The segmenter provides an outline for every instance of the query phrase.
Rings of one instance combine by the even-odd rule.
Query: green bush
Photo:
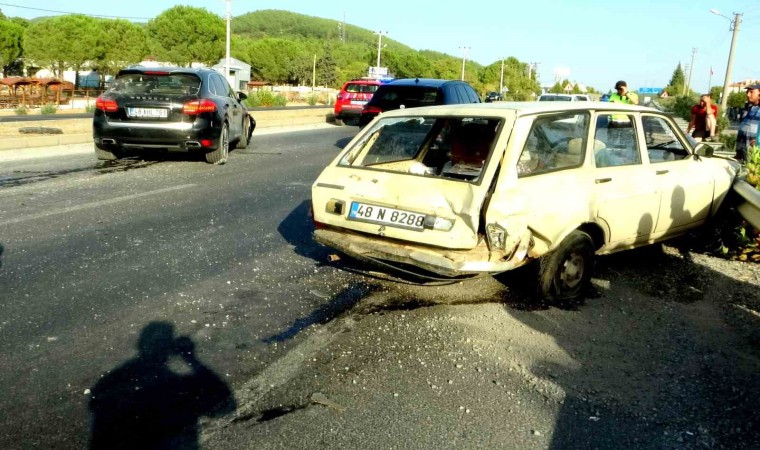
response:
[[[736,146],[737,135],[735,133],[727,134],[719,134],[719,141],[723,144],[726,151],[735,152]]]
[[[729,126],[729,122],[728,118],[724,115],[720,114],[717,115],[716,128],[716,134],[717,136],[721,136],[722,131],[726,130]]]
[[[760,147],[754,146],[747,150],[747,154],[746,162],[747,174],[746,181],[760,191]]]
[[[22,106],[18,106],[14,111],[15,114],[18,115],[27,115],[28,113],[28,109]]]
[[[53,104],[46,104],[41,107],[40,113],[41,111],[41,114],[55,114],[57,111],[57,106]]]
[[[260,90],[252,93],[244,100],[244,104],[249,107],[258,107],[262,106],[266,107],[273,106],[287,106],[287,98],[281,94],[276,95],[272,92],[267,90]]]
[[[688,121],[691,117],[691,108],[699,101],[697,97],[689,95],[677,96],[674,100],[665,104],[666,111],[670,112]]]
[[[311,95],[306,98],[307,102],[310,106],[314,106],[316,105],[318,101],[318,97],[315,95]]]
[[[87,104],[85,107],[85,112],[90,113],[95,111],[95,109],[96,109],[94,104]]]

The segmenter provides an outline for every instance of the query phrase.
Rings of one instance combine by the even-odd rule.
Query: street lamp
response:
[[[472,48],[468,46],[461,46],[463,47],[459,47],[459,49],[463,50],[462,68],[461,75],[461,80],[464,81],[465,71],[465,66],[467,55],[467,51]]]
[[[722,14],[717,9],[711,9],[710,12],[714,14],[725,18],[732,22],[733,31],[730,49],[722,94],[720,105],[720,113],[725,116],[726,112],[726,109],[728,97],[728,93],[734,54],[736,44],[736,40],[741,20],[742,13],[734,13],[734,20]]]
[[[376,67],[378,68],[380,67],[381,55],[381,51],[382,45],[381,47],[382,40],[382,36],[388,34],[388,32],[378,31],[378,32],[373,33],[378,35],[378,41],[377,58]]]

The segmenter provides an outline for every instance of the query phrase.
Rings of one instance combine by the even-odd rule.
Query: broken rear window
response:
[[[440,177],[465,181],[477,181],[491,153],[499,125],[499,119],[477,117],[415,117],[380,119],[364,137],[348,150],[339,163],[340,166],[363,167],[380,170],[417,175]]]

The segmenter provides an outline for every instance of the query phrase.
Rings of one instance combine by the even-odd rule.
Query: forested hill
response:
[[[236,34],[253,38],[315,39],[344,43],[356,43],[377,46],[378,36],[372,31],[349,24],[343,24],[340,20],[328,19],[279,10],[261,10],[234,17],[232,23],[232,31]],[[414,50],[409,47],[384,36],[383,43],[395,49]],[[341,26],[345,26],[345,40],[341,40]]]

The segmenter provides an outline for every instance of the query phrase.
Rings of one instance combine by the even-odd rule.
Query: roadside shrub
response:
[[[677,96],[674,100],[663,105],[666,109],[666,111],[670,112],[688,121],[691,117],[691,108],[698,103],[698,98],[689,95]]]
[[[15,114],[18,115],[27,115],[28,113],[28,109],[22,106],[18,106],[14,111]]]
[[[726,151],[735,152],[736,146],[737,135],[734,133],[727,133],[725,134],[719,134],[719,141],[723,144]]]
[[[316,105],[318,101],[318,97],[315,95],[311,95],[306,98],[307,104],[311,106],[315,106]]]
[[[284,95],[279,94],[275,95],[273,92],[266,90],[252,92],[243,103],[249,107],[258,107],[262,106],[266,107],[275,106],[286,106],[287,100]]]
[[[747,158],[746,162],[747,174],[746,181],[760,191],[760,146],[754,146],[747,150]]]
[[[96,109],[94,104],[87,104],[85,107],[85,112],[90,113],[94,112],[95,110]]]
[[[720,114],[717,115],[716,128],[716,135],[720,136],[722,132],[722,131],[726,130],[729,126],[729,120],[726,115]]]
[[[43,105],[40,110],[41,114],[55,114],[57,111],[57,106],[53,104],[48,103],[48,104]]]

